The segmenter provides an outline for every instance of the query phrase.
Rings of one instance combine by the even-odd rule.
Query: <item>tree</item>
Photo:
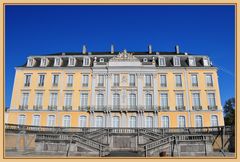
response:
[[[225,125],[231,125],[231,126],[235,125],[235,98],[231,98],[229,99],[225,102],[224,109],[224,117]]]

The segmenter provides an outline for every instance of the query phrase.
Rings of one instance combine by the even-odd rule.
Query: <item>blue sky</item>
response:
[[[180,45],[180,51],[197,54],[207,54],[211,59],[214,65],[218,67],[219,81],[222,104],[229,98],[234,96],[235,92],[235,74],[234,70],[235,64],[234,51],[235,27],[234,6],[220,6],[6,6],[5,29],[5,70],[5,88],[6,86],[5,102],[6,106],[10,106],[12,92],[15,72],[14,67],[24,64],[28,55],[37,55],[61,52],[81,52],[83,43],[87,45],[88,51],[110,51],[110,45],[114,44],[116,50],[122,50],[126,48],[129,51],[147,51],[147,44],[153,45],[153,51],[173,51],[176,44]]]

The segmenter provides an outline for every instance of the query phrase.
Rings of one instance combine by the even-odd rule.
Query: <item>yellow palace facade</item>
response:
[[[76,53],[60,53],[38,56],[29,56],[26,63],[22,66],[16,67],[16,71],[11,103],[10,108],[6,114],[5,119],[6,123],[46,126],[79,127],[152,127],[156,128],[191,127],[200,127],[223,126],[224,124],[218,81],[217,68],[212,65],[208,56],[204,55],[197,55],[179,52],[179,47],[177,46],[175,52],[153,52],[150,45],[147,52],[127,52],[126,50],[119,52],[115,52],[113,45],[110,52],[87,52],[85,45],[82,52]]]

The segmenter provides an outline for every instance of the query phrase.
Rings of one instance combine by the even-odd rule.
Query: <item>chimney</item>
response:
[[[85,54],[86,54],[87,50],[86,45],[83,45],[82,53]]]
[[[175,51],[178,55],[179,53],[179,46],[177,44],[175,47]]]
[[[152,52],[152,46],[150,45],[148,45],[148,51],[150,55]]]
[[[111,54],[115,53],[114,52],[114,45],[111,45]]]

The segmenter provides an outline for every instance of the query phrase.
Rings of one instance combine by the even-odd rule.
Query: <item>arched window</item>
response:
[[[101,108],[99,109],[103,108],[104,104],[104,95],[100,93],[101,94],[97,94],[97,108]]]
[[[120,106],[120,95],[118,93],[114,93],[113,96],[113,109],[118,109]]]
[[[96,116],[95,125],[97,127],[103,127],[103,117],[101,116]]]
[[[162,127],[165,128],[169,128],[169,117],[167,116],[162,116]]]
[[[198,127],[202,127],[203,125],[202,116],[198,115],[196,115],[195,118],[195,126]]]
[[[129,95],[129,105],[130,109],[132,109],[136,108],[136,94],[132,93],[130,94]]]
[[[113,127],[120,127],[120,121],[119,116],[114,116],[113,119]]]
[[[211,125],[212,127],[217,126],[218,126],[218,116],[216,115],[212,115],[211,118]]]
[[[146,94],[145,99],[146,104],[145,102],[146,105],[146,109],[151,109],[152,107],[152,95],[150,94]]]
[[[79,127],[86,127],[87,123],[86,122],[87,117],[85,116],[80,116],[79,119]]]
[[[180,127],[186,127],[185,116],[178,116],[178,127],[182,128]]]
[[[129,127],[134,128],[138,125],[135,123],[137,123],[136,120],[136,116],[131,116],[129,120]]]
[[[71,121],[70,120],[70,116],[68,115],[64,115],[63,120],[63,127],[70,127]]]
[[[19,115],[18,120],[18,124],[21,125],[25,125],[26,123],[25,124],[26,120],[26,116],[24,115]]]

